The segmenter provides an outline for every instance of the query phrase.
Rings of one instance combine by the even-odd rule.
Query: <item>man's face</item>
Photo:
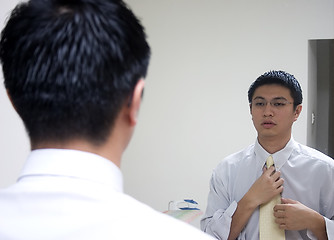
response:
[[[301,110],[301,105],[298,105],[294,111],[293,99],[290,93],[289,89],[283,86],[275,84],[271,84],[269,85],[263,85],[257,88],[254,93],[250,107],[251,107],[251,112],[253,123],[257,131],[259,140],[264,141],[268,140],[273,141],[289,141],[291,134],[291,130],[293,122],[297,120]]]

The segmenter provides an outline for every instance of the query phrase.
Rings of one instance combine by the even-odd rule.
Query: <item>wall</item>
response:
[[[1,155],[0,162],[0,187],[4,187],[16,181],[17,177],[24,162],[25,158],[29,152],[29,142],[24,129],[22,122],[12,107],[7,97],[3,84],[2,68],[0,71],[0,142],[0,151]],[[0,26],[2,31],[5,20],[9,14],[12,8],[16,5],[18,1],[10,0],[12,1],[0,1]]]
[[[302,143],[306,143],[308,56],[308,39],[334,38],[334,0],[256,0],[252,1],[204,0],[128,0],[126,1],[141,19],[146,28],[153,53],[138,125],[133,139],[124,155],[122,166],[126,192],[160,211],[166,210],[170,200],[194,197],[205,210],[211,171],[222,158],[254,142],[256,135],[252,125],[247,99],[247,89],[257,76],[268,70],[281,69],[293,73],[299,80],[303,88],[305,100],[303,113],[294,127],[294,138]],[[2,155],[0,162],[0,186],[2,187],[14,182],[29,149],[28,141],[21,122],[12,109],[1,85],[0,92],[0,109],[1,113],[0,136],[0,151]],[[4,20],[4,16],[16,1],[2,1],[0,4],[1,24]]]

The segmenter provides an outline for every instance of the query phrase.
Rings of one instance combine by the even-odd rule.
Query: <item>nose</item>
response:
[[[264,108],[264,114],[263,112],[264,116],[268,117],[269,116],[273,116],[273,110],[272,105],[268,102],[267,102]]]

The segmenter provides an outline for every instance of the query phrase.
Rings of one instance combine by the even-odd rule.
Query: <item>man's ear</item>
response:
[[[302,110],[302,105],[300,104],[299,106],[298,104],[295,110],[295,114],[294,112],[295,116],[294,120],[295,122],[298,118]]]
[[[145,83],[143,79],[140,79],[137,83],[134,89],[132,97],[128,107],[129,107],[129,118],[131,126],[135,126],[137,122],[137,118],[141,102],[142,98],[142,95],[144,88]]]

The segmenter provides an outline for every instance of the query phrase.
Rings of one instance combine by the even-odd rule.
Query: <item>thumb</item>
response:
[[[284,204],[294,204],[298,202],[296,201],[291,199],[285,198],[281,198],[281,203]]]

